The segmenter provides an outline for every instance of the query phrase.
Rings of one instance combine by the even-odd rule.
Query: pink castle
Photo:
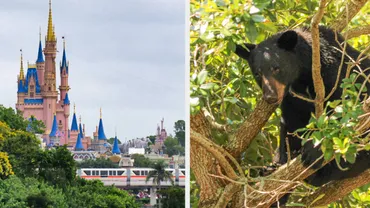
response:
[[[56,66],[55,62],[57,50],[57,41],[52,20],[51,0],[49,2],[49,10],[47,34],[45,38],[45,48],[42,50],[41,36],[40,32],[40,36],[37,60],[35,64],[28,64],[26,77],[24,74],[23,65],[23,56],[21,53],[21,61],[20,72],[18,78],[18,87],[16,109],[21,111],[26,119],[33,117],[44,122],[46,129],[43,138],[46,139],[48,144],[55,145],[64,145],[73,146],[77,149],[88,149],[92,143],[91,138],[85,136],[85,128],[82,129],[81,120],[78,128],[76,115],[74,110],[71,128],[69,130],[70,101],[68,95],[70,88],[68,83],[69,73],[69,63],[66,58],[65,41],[63,36],[63,54],[59,72],[61,79],[58,92],[56,88]]]

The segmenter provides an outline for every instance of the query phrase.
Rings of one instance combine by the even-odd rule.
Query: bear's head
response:
[[[280,104],[286,94],[287,94],[289,86],[300,76],[302,63],[301,59],[302,55],[298,56],[299,50],[297,46],[302,39],[296,31],[290,30],[275,35],[265,40],[258,45],[246,43],[243,46],[237,45],[235,53],[240,57],[247,60],[251,69],[255,79],[260,87],[262,88],[264,100],[271,104]],[[310,60],[310,57],[306,58]]]

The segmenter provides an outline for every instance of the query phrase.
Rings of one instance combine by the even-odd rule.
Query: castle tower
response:
[[[70,103],[68,95],[68,92],[70,88],[68,84],[69,70],[69,63],[67,63],[65,45],[65,39],[63,36],[63,51],[62,62],[60,66],[60,71],[61,83],[59,87],[60,93],[60,105],[63,109],[63,115],[60,115],[61,119],[65,120],[64,121],[64,131],[67,132],[68,130],[69,123],[70,107]]]
[[[84,150],[84,147],[82,143],[82,137],[81,139],[80,135],[79,133],[77,139],[74,150],[77,151]]]
[[[17,104],[16,105],[17,109],[18,109],[22,108],[20,106],[24,104],[25,93],[26,93],[24,85],[25,85],[25,80],[23,66],[23,59],[22,48],[21,51],[20,69],[20,73],[19,73],[17,82],[18,82],[17,100]]]
[[[56,114],[54,114],[53,121],[53,123],[51,131],[49,135],[49,144],[56,146],[58,146],[60,142],[60,135],[58,131],[57,121]]]
[[[52,128],[52,113],[56,111],[56,105],[58,94],[56,87],[56,70],[55,61],[57,49],[56,46],[57,41],[55,35],[54,28],[52,23],[52,19],[51,0],[49,0],[49,7],[48,28],[45,46],[44,50],[45,60],[45,67],[44,82],[42,95],[43,99],[43,110],[44,122],[47,130]]]
[[[37,58],[36,63],[37,72],[39,80],[39,83],[41,87],[42,88],[44,84],[44,77],[45,67],[45,63],[42,51],[41,34],[41,30],[40,28],[39,39],[39,43],[38,54]]]
[[[100,117],[98,131],[98,142],[99,148],[98,146],[98,151],[101,152],[101,153],[106,151],[106,148],[105,147],[107,139],[105,135],[102,119],[102,111],[100,108]]]
[[[112,151],[113,154],[121,154],[121,152],[118,146],[118,142],[117,135],[115,137],[113,146]]]
[[[79,134],[81,138],[85,138],[84,137],[82,126],[81,115],[79,118]]]
[[[76,140],[78,137],[79,131],[77,122],[76,113],[76,107],[74,104],[74,111],[73,115],[71,128],[70,131],[70,135],[69,135],[70,137],[68,142],[69,146],[71,146],[75,145],[76,141]]]
[[[65,38],[63,37],[62,36],[63,40],[63,54],[62,61],[60,65],[61,84],[59,87],[60,93],[60,100],[63,100],[64,102],[67,92],[68,94],[69,88],[70,90],[68,83],[68,79],[69,65],[67,62],[66,57],[65,42]]]

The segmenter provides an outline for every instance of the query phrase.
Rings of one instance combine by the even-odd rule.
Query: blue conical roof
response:
[[[76,151],[80,150],[84,150],[84,148],[82,144],[82,140],[80,136],[80,134],[78,134],[77,141],[76,142],[75,149]]]
[[[64,105],[69,105],[70,103],[69,97],[67,92],[66,95],[64,99]]]
[[[100,118],[98,130],[98,139],[101,140],[105,140],[107,139],[105,135],[103,125],[102,118]]]
[[[63,52],[62,61],[61,70],[64,68],[66,68],[66,72],[68,75],[68,67],[66,57],[65,47],[63,48]]]
[[[51,137],[56,137],[56,134],[58,129],[56,116],[54,113],[53,125],[51,131],[49,135]]]
[[[84,138],[82,130],[81,122],[79,125],[79,134],[81,138]]]
[[[72,122],[71,131],[78,131],[78,127],[76,115],[74,112]]]
[[[115,136],[114,143],[112,151],[113,154],[120,154],[121,153],[119,148],[118,145],[118,141],[117,136]]]
[[[38,57],[36,61],[36,63],[40,63],[45,61],[44,60],[42,52],[42,48],[41,39],[39,42]]]

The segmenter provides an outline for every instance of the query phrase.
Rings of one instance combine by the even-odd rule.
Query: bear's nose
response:
[[[278,100],[276,96],[270,95],[265,95],[264,94],[263,99],[270,104],[274,104],[277,103]]]

